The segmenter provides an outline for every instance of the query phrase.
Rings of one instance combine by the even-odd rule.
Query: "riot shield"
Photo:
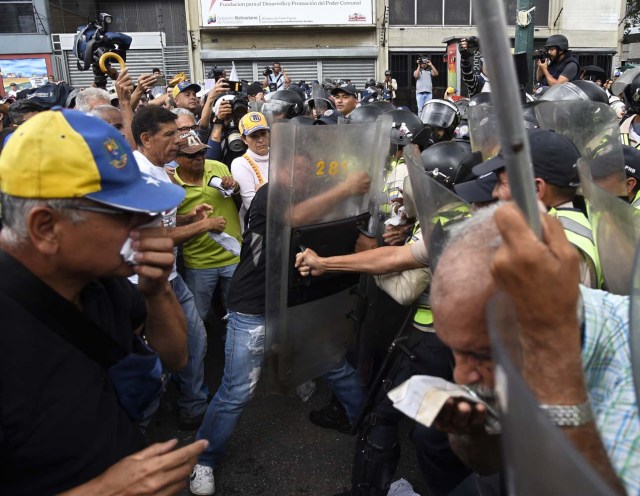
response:
[[[467,109],[468,116],[471,147],[473,152],[480,152],[484,161],[488,160],[498,154],[501,147],[498,134],[496,131],[498,119],[493,106],[487,103],[479,104],[475,102],[471,102]]]
[[[599,496],[616,494],[575,448],[559,428],[552,424],[534,396],[522,374],[522,358],[517,331],[517,321],[512,304],[506,295],[499,293],[491,301],[488,310],[488,319],[495,370],[496,390],[500,406],[502,456],[506,470],[508,493],[519,496],[558,495],[584,495]]]
[[[580,175],[581,188],[587,203],[589,218],[606,286],[609,291],[619,294],[629,294],[630,288],[632,263],[635,247],[640,236],[640,218],[637,211],[627,201],[619,198],[626,198],[626,178],[622,146],[619,139],[619,130],[617,117],[606,104],[587,101],[564,101],[560,102],[542,102],[534,108],[541,128],[554,130],[568,137],[575,145],[581,157],[577,164]]]
[[[588,95],[577,86],[569,82],[565,84],[557,84],[549,88],[540,99],[540,101],[560,101],[577,100],[588,101],[589,99]]]
[[[348,345],[353,338],[354,325],[348,316],[354,305],[353,286],[358,283],[359,274],[329,273],[319,277],[302,278],[294,266],[296,253],[308,247],[322,256],[340,255],[353,252],[359,227],[368,223],[370,209],[378,207],[381,200],[377,192],[382,192],[382,173],[387,151],[391,122],[382,118],[376,124],[320,126],[304,126],[291,121],[276,122],[272,127],[267,220],[267,270],[265,368],[267,392],[287,392],[299,384],[323,374],[342,363]]]
[[[431,270],[435,270],[440,255],[446,241],[448,229],[471,215],[471,206],[450,190],[438,183],[432,178],[426,174],[422,164],[418,147],[414,145],[404,147],[404,155],[410,177],[413,200],[419,218],[423,241],[429,254]]]
[[[318,118],[323,115],[325,111],[326,111],[330,108],[329,103],[329,98],[330,94],[323,86],[318,83],[314,82],[312,86],[312,95],[313,107],[315,114],[314,118]]]
[[[630,334],[629,339],[630,343],[631,361],[635,391],[636,393],[636,401],[640,402],[640,245],[636,250],[634,262],[632,281],[632,289],[630,301]]]
[[[612,86],[611,91],[613,95],[618,96],[623,93],[625,89],[633,80],[640,72],[640,67],[627,70],[619,77],[615,80]]]
[[[606,289],[613,293],[624,295],[630,294],[634,252],[640,238],[640,212],[628,203],[598,186],[598,181],[592,177],[590,168],[587,162],[581,159],[578,164],[582,188],[584,195],[589,207],[589,217],[604,277]]]

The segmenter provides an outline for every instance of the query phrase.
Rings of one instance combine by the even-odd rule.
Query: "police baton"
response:
[[[528,139],[524,126],[519,87],[507,35],[503,2],[499,0],[474,0],[474,9],[484,57],[491,85],[491,99],[498,116],[498,128],[502,154],[505,160],[509,183],[512,197],[524,214],[532,230],[540,237],[541,229]]]

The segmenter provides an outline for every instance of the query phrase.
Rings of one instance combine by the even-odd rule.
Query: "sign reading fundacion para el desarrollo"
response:
[[[372,0],[201,0],[203,26],[249,26],[272,25],[373,25]]]

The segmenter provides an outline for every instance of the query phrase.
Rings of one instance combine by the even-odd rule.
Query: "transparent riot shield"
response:
[[[329,100],[330,93],[320,84],[314,82],[312,86],[312,93],[313,109],[315,114],[313,118],[318,118],[324,114],[330,107]]]
[[[632,289],[630,301],[630,336],[629,336],[631,356],[631,363],[632,367],[634,384],[636,395],[636,401],[640,403],[640,246],[638,246],[635,253],[632,281]]]
[[[640,67],[627,70],[619,77],[615,80],[612,86],[611,90],[612,94],[617,96],[621,94],[625,89],[633,80],[640,72]]]
[[[488,319],[495,370],[496,389],[500,406],[502,456],[506,469],[508,494],[521,496],[558,495],[582,495],[599,496],[616,494],[575,448],[559,428],[551,423],[526,382],[522,372],[522,356],[518,339],[517,322],[511,301],[503,293],[498,293],[489,304]]]
[[[577,165],[580,176],[581,188],[587,205],[588,215],[597,249],[606,287],[609,291],[619,294],[629,294],[630,288],[632,263],[635,247],[640,236],[640,218],[637,211],[626,200],[626,178],[622,146],[619,139],[618,119],[608,105],[594,102],[576,101],[563,101],[561,102],[542,102],[536,106],[535,111],[540,127],[544,129],[552,129],[568,137],[575,145],[581,157]]]
[[[349,316],[354,304],[352,289],[358,282],[359,274],[331,273],[316,277],[301,277],[294,266],[296,253],[309,247],[322,256],[334,256],[353,252],[360,227],[368,224],[370,210],[381,201],[376,192],[382,192],[382,172],[389,142],[390,122],[384,118],[377,123],[324,126],[304,126],[290,121],[276,122],[272,128],[267,219],[267,270],[265,367],[267,392],[287,392],[299,384],[323,374],[342,363],[347,347],[353,338],[354,325]]]
[[[542,101],[558,101],[577,100],[588,101],[589,99],[588,95],[581,89],[577,86],[569,82],[562,84],[557,84],[546,90],[544,94],[540,99]]]
[[[586,161],[580,160],[578,166],[583,192],[589,207],[589,217],[604,277],[606,289],[613,293],[624,295],[630,294],[631,286],[631,278],[635,248],[640,240],[640,212],[625,201],[598,186],[598,181],[592,178],[590,167]]]
[[[435,270],[440,255],[446,241],[448,229],[471,215],[471,206],[450,190],[438,183],[432,178],[426,174],[422,164],[418,147],[414,145],[404,147],[404,156],[408,169],[411,185],[413,201],[417,212],[423,238],[430,260],[431,269]]]
[[[478,104],[471,102],[467,109],[468,116],[471,147],[473,152],[480,152],[484,161],[488,160],[498,154],[501,148],[499,137],[497,131],[498,119],[495,113],[495,108],[491,105],[486,103]]]

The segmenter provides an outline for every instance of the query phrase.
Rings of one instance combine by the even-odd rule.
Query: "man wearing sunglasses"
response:
[[[178,165],[174,175],[174,181],[185,189],[186,197],[178,209],[178,215],[188,214],[199,205],[205,204],[210,206],[213,212],[213,218],[218,224],[217,231],[222,231],[236,242],[223,235],[215,240],[207,233],[203,233],[185,242],[183,246],[183,253],[185,268],[185,282],[193,294],[200,317],[205,320],[211,305],[211,301],[216,287],[220,283],[223,303],[226,307],[227,296],[232,276],[239,261],[238,251],[241,243],[241,231],[237,208],[231,195],[239,193],[239,185],[233,178],[227,166],[221,162],[205,159],[205,154],[209,147],[201,142],[196,135],[188,134],[185,141],[181,144],[176,160]]]
[[[68,496],[86,494],[175,494],[207,443],[195,443],[174,452],[175,440],[142,449],[145,444],[132,411],[125,406],[133,383],[119,381],[112,370],[126,360],[139,358],[140,335],[156,353],[148,353],[155,370],[160,368],[158,359],[170,370],[182,369],[188,360],[185,317],[167,279],[174,262],[173,244],[164,228],[143,228],[158,212],[175,207],[185,195],[177,186],[161,183],[140,173],[130,147],[115,129],[93,116],[70,110],[46,111],[35,116],[7,141],[0,158],[0,185],[4,226],[0,232],[0,310],[3,320],[0,335],[0,483],[2,495],[64,494]],[[130,370],[146,387],[154,377],[150,370],[137,367]],[[138,292],[125,278],[135,273],[138,277]]]

